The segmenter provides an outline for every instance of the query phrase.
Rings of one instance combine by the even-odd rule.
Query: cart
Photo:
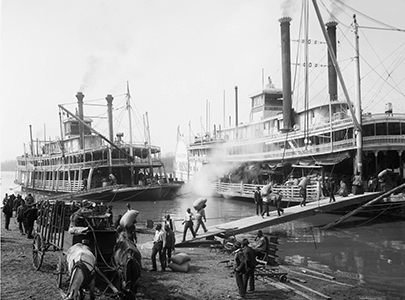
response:
[[[32,254],[33,262],[33,266],[36,270],[40,270],[46,252],[53,251],[59,253],[56,269],[57,283],[57,287],[61,289],[64,281],[64,277],[67,273],[66,254],[68,249],[75,244],[87,240],[89,246],[96,258],[96,265],[95,270],[97,275],[96,280],[96,285],[104,284],[103,289],[105,285],[112,290],[114,294],[120,295],[118,288],[111,282],[120,276],[111,264],[111,260],[117,236],[116,230],[112,228],[109,220],[106,214],[106,206],[100,204],[92,207],[92,214],[85,218],[89,228],[87,232],[73,235],[68,232],[71,216],[78,208],[73,204],[62,201],[45,200],[39,203],[37,224],[33,244]]]

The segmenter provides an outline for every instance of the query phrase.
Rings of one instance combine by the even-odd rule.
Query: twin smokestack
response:
[[[105,99],[107,100],[108,115],[109,133],[109,137],[110,141],[114,141],[113,124],[112,103],[114,99],[112,95],[108,94]],[[84,95],[82,92],[78,92],[76,95],[78,106],[78,110],[80,121],[81,119],[84,123],[83,101]],[[79,122],[79,126],[80,144],[81,149],[84,149],[84,124]]]
[[[279,19],[281,31],[282,70],[283,88],[283,121],[284,125],[283,127],[284,131],[288,131],[292,129],[293,123],[291,112],[292,112],[291,77],[291,66],[290,27],[291,17],[284,17]],[[329,89],[330,101],[337,101],[337,75],[331,58],[328,51],[328,73]],[[331,41],[333,51],[336,57],[336,27],[338,23],[334,22],[328,22],[326,24],[328,35]]]

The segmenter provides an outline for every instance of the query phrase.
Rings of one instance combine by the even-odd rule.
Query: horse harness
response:
[[[83,286],[88,286],[86,285],[90,284],[91,280],[95,273],[95,267],[90,264],[87,262],[80,259],[81,260],[75,261],[71,272],[72,276],[76,268],[78,268],[82,270],[84,277]]]

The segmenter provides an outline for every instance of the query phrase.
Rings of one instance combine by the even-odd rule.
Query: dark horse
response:
[[[134,299],[137,291],[137,284],[139,279],[141,275],[141,255],[138,249],[132,240],[129,239],[124,231],[119,234],[116,245],[114,247],[112,260],[113,264],[117,270],[119,277],[120,282],[116,286],[120,285],[120,289],[123,295],[124,299]]]

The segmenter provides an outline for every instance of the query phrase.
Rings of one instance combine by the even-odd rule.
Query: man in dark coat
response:
[[[5,228],[6,230],[10,230],[9,227],[11,216],[12,218],[13,209],[9,200],[7,200],[4,205],[2,210],[4,214],[5,218]]]
[[[27,234],[27,238],[31,239],[35,237],[33,235],[34,223],[37,219],[38,208],[37,210],[36,205],[35,203],[31,205],[30,205],[24,213],[24,218],[26,219],[27,229],[26,227]]]
[[[246,272],[246,268],[244,254],[242,249],[241,248],[241,244],[238,240],[235,244],[236,251],[235,249],[234,254],[235,254],[234,259],[234,271],[236,282],[238,289],[239,295],[243,298],[245,297],[246,291],[244,285],[244,280],[243,276]]]
[[[256,205],[256,215],[262,214],[263,210],[263,202],[260,191],[260,187],[257,187],[256,191],[254,193],[254,201]]]
[[[255,288],[255,282],[254,275],[256,264],[255,253],[253,249],[249,246],[249,242],[246,238],[242,240],[242,248],[244,253],[246,269],[246,272],[243,277],[244,277],[244,291],[246,292],[248,284],[249,284],[249,292],[253,292]]]

